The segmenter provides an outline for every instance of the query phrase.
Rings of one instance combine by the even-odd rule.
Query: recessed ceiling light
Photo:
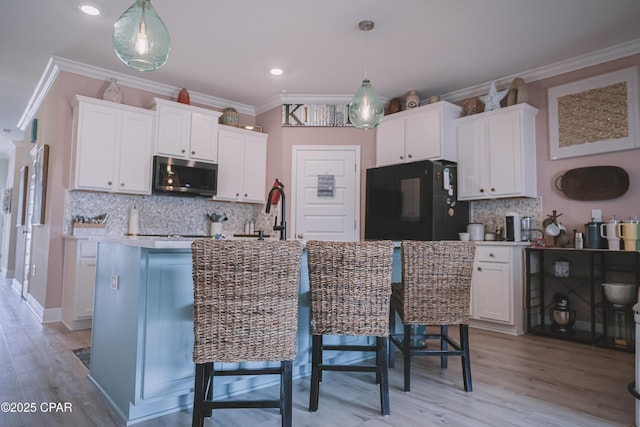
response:
[[[270,74],[275,76],[279,76],[283,75],[284,71],[282,68],[275,67],[270,69]]]
[[[89,4],[84,3],[79,6],[80,10],[84,13],[91,16],[96,16],[100,14],[102,12],[96,6]]]

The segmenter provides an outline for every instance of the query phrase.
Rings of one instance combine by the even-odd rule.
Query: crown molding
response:
[[[98,67],[85,64],[64,58],[52,56],[49,60],[44,72],[34,91],[18,124],[18,128],[24,132],[41,105],[58,75],[62,71],[68,72],[100,80],[108,80],[115,77],[119,84],[130,87],[169,97],[175,97],[181,88],[159,83]],[[191,101],[199,104],[222,109],[230,107],[234,108],[240,113],[255,116],[256,112],[253,106],[248,105],[208,95],[190,91],[190,97]]]
[[[174,96],[181,88],[154,82],[63,58],[54,56],[50,59],[18,124],[18,129],[24,132],[40,107],[60,71],[65,71],[101,80],[116,78],[123,85],[170,97]],[[625,43],[570,59],[495,80],[497,86],[507,85],[516,77],[522,78],[529,83],[613,60],[640,53],[640,38]],[[196,103],[222,109],[231,107],[244,114],[255,116],[288,103],[311,104],[348,104],[353,95],[339,95],[285,94],[274,97],[262,105],[256,107],[208,95],[190,91],[190,99]],[[490,82],[443,94],[442,99],[452,102],[456,102],[467,98],[484,94]]]
[[[527,82],[532,82],[588,67],[640,53],[640,39],[636,39],[619,45],[593,52],[570,59],[498,79],[495,80],[496,86],[503,86],[507,85],[515,78],[519,77],[523,79]],[[442,95],[441,98],[450,102],[457,102],[471,97],[485,94],[491,82],[487,82],[474,86]]]

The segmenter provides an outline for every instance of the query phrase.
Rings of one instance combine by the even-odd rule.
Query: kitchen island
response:
[[[192,360],[193,340],[193,292],[191,246],[192,238],[103,238],[98,245],[90,370],[89,376],[128,425],[190,407],[193,403],[194,365]],[[306,253],[301,266],[297,347],[297,357],[294,363],[294,379],[310,375],[311,361],[309,287]],[[221,399],[278,383],[277,377],[255,377],[222,377],[216,380],[216,396]],[[362,355],[336,352],[334,359],[326,359],[338,363],[355,362]],[[368,343],[367,337],[333,337],[336,343]],[[244,366],[256,367],[256,361]],[[398,273],[394,272],[394,280],[398,280]]]

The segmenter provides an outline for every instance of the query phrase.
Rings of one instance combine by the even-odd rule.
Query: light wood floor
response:
[[[438,358],[417,358],[413,364],[412,392],[402,392],[402,360],[390,374],[391,416],[379,416],[378,392],[372,374],[326,373],[320,389],[319,411],[308,413],[309,379],[294,382],[294,427],[321,427],[437,426],[631,426],[634,422],[634,400],[627,390],[627,384],[634,379],[634,358],[633,354],[535,336],[515,337],[471,329],[473,393],[463,392],[460,364],[456,358],[451,358],[449,370],[440,370]],[[0,402],[37,403],[37,413],[0,413],[0,426],[55,426],[74,427],[123,425],[101,394],[87,378],[88,372],[72,353],[73,349],[90,345],[90,332],[84,331],[70,333],[60,324],[41,325],[5,279],[0,281],[0,370]],[[259,427],[281,425],[276,410],[218,410],[206,425],[225,427],[244,426]],[[187,410],[137,424],[141,427],[173,426],[190,426],[191,412]],[[72,413],[42,413],[40,405],[47,402],[71,403]]]

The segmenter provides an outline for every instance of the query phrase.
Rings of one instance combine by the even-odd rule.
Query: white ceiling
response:
[[[360,85],[366,64],[374,87],[383,98],[404,97],[410,89],[416,89],[421,98],[464,89],[640,39],[640,0],[631,0],[261,0],[229,1],[195,0],[152,0],[154,6],[170,32],[172,48],[167,64],[156,72],[142,73],[130,70],[117,59],[112,47],[111,34],[113,24],[134,0],[85,0],[101,7],[104,13],[98,17],[85,16],[76,8],[83,0],[1,0],[0,12],[0,141],[21,138],[18,124],[51,56],[59,57],[107,70],[117,75],[126,75],[244,104],[258,111],[283,95],[352,95]],[[367,36],[366,51],[364,33],[358,30],[358,22],[364,19],[375,21],[375,27]],[[285,68],[285,76],[273,77],[267,73],[272,65]]]

